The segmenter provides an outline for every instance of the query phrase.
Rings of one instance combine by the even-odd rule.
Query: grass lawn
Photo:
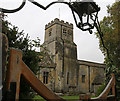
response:
[[[79,96],[60,96],[64,99],[77,99],[75,100],[79,99]]]
[[[79,98],[79,96],[60,96],[64,99],[71,100],[78,100]],[[39,99],[41,101],[47,101],[45,100],[40,96],[38,95],[34,97],[34,101],[37,101]]]
[[[41,101],[47,101],[45,99],[38,95],[33,98],[35,100],[33,101],[37,101],[39,99]]]

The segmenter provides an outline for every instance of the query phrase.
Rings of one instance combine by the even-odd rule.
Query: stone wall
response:
[[[45,85],[50,89],[53,91],[55,91],[55,80],[56,74],[54,73],[56,73],[54,68],[41,68],[40,71],[40,75],[39,73],[38,77],[41,81],[42,83],[43,81],[43,75],[44,77],[43,73],[46,72],[48,72],[48,83],[46,84]]]
[[[80,91],[82,93],[88,93],[89,91],[89,73],[88,68],[89,70],[88,66],[84,65],[79,65],[79,69],[78,76],[79,74],[78,79],[78,91]],[[82,76],[85,76],[85,82],[82,82]]]
[[[79,72],[80,70],[79,75],[80,73],[79,78],[83,78],[82,77],[82,75],[85,75],[85,83],[83,83],[82,84],[81,79],[79,79],[79,85],[80,87],[79,88],[80,92],[87,93],[89,92],[94,93],[96,92],[94,88],[94,87],[98,88],[103,82],[105,77],[105,72],[104,74],[105,68],[105,64],[103,64],[92,62],[80,60],[78,61],[79,67]],[[84,89],[86,90],[83,90]]]

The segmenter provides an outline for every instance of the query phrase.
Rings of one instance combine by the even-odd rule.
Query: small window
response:
[[[67,72],[67,84],[69,84],[69,72]]]
[[[52,32],[52,28],[50,29],[49,30],[49,36],[51,36]]]
[[[44,84],[48,84],[48,74],[50,73],[46,72],[43,72],[43,82]]]
[[[85,83],[85,75],[82,75],[82,83]]]
[[[66,28],[63,29],[63,34],[66,34],[67,32]]]

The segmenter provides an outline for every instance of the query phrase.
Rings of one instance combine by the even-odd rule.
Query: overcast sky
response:
[[[18,12],[12,14],[8,14],[8,18],[7,19],[14,25],[18,26],[19,30],[24,30],[25,33],[28,33],[31,38],[32,39],[36,39],[38,36],[41,40],[41,45],[44,41],[45,29],[45,25],[56,18],[58,18],[61,20],[67,21],[68,22],[73,23],[74,27],[74,41],[77,45],[77,49],[78,59],[83,60],[91,61],[94,62],[103,63],[104,59],[104,57],[99,48],[99,44],[98,40],[94,34],[89,34],[89,32],[84,32],[77,28],[74,21],[70,8],[67,5],[63,4],[55,4],[53,5],[49,8],[46,11],[34,5],[28,1],[27,2],[23,9]],[[107,15],[107,10],[106,6],[115,2],[115,0],[93,0],[101,7],[101,11],[99,13],[99,20],[102,20],[105,15]],[[21,5],[22,0],[0,0],[0,7],[3,7],[9,9],[13,9],[19,7],[20,3]],[[46,5],[55,0],[36,0],[36,1],[45,6]],[[68,1],[70,0],[65,0]]]

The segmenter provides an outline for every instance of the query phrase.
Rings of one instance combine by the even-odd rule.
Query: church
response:
[[[38,77],[48,88],[57,93],[67,93],[71,94],[90,93],[96,93],[98,87],[103,83],[105,76],[104,72],[106,67],[105,64],[97,63],[88,61],[80,60],[77,59],[77,45],[74,43],[73,38],[73,24],[66,22],[65,23],[62,19],[61,21],[57,18],[45,25],[45,35],[44,42],[41,47],[45,47],[49,52],[47,53],[50,54],[53,56],[51,60],[47,60],[50,58],[43,59],[44,63],[47,65],[47,61],[48,63],[49,61],[48,66],[42,65],[42,61],[40,64],[41,67],[39,73]],[[44,48],[41,48],[41,52],[43,49]]]

